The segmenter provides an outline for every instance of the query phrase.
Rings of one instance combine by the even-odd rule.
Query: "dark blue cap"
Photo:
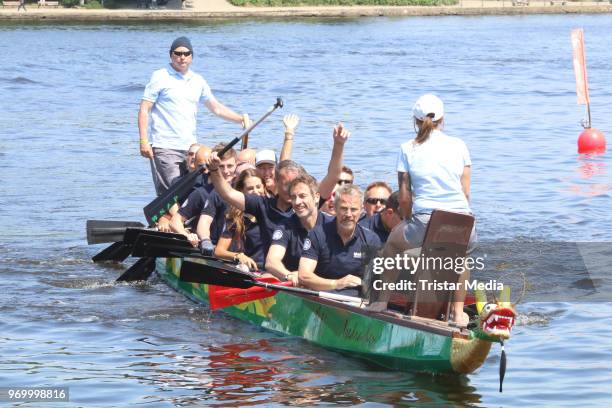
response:
[[[171,53],[176,49],[180,47],[184,47],[188,49],[193,53],[193,48],[190,40],[186,37],[182,36],[174,40],[172,44],[170,49],[170,53]]]

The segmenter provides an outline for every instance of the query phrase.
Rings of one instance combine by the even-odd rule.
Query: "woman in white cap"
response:
[[[413,108],[414,124],[417,135],[414,139],[402,144],[397,161],[398,181],[400,194],[399,199],[405,221],[392,231],[385,249],[386,256],[403,252],[408,249],[417,248],[422,245],[429,220],[434,209],[440,209],[458,213],[471,214],[469,203],[470,190],[471,160],[468,150],[464,142],[458,138],[449,136],[442,132],[444,120],[444,104],[436,95],[426,94],[418,99]],[[467,316],[463,311],[463,301],[453,303],[452,312],[454,320],[461,325],[467,324]],[[470,248],[475,244],[475,231],[471,231]]]

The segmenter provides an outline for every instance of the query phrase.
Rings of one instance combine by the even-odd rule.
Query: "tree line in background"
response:
[[[333,5],[348,6],[364,5],[387,6],[434,6],[453,5],[458,4],[459,0],[227,0],[232,4],[236,6],[254,6],[271,7],[294,6],[329,6]]]

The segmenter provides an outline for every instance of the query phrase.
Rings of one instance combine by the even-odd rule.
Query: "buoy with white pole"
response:
[[[606,143],[604,134],[599,130],[591,127],[591,117],[590,104],[584,47],[584,34],[583,29],[574,29],[571,33],[571,37],[573,52],[573,64],[576,80],[577,103],[586,105],[587,113],[587,119],[582,121],[583,131],[579,136],[577,143],[579,154],[600,154],[605,152],[606,148]]]

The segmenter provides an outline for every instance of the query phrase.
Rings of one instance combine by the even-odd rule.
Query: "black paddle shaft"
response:
[[[267,289],[297,293],[315,296],[320,296],[319,292],[307,289],[285,286],[264,282],[258,281],[256,276],[250,273],[241,271],[234,267],[220,264],[219,262],[204,261],[203,263],[183,260],[180,272],[180,280],[193,283],[202,283],[235,288],[247,289],[254,286],[262,287]]]
[[[220,158],[235,145],[244,137],[248,135],[251,131],[263,121],[278,108],[283,108],[283,102],[282,98],[278,97],[275,104],[257,121],[247,128],[243,132],[240,136],[236,137],[227,145],[220,151],[218,155]]]

